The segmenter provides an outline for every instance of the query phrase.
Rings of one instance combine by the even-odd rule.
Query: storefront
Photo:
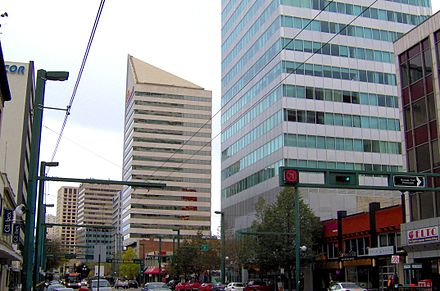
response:
[[[417,284],[427,281],[432,282],[432,286],[440,286],[440,243],[439,234],[440,218],[436,217],[407,223],[402,225],[402,230],[401,234],[402,240],[402,246],[408,253],[406,264],[404,266],[404,284],[411,284],[409,283]]]

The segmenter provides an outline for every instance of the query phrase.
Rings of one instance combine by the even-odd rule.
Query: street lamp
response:
[[[30,155],[28,183],[28,190],[26,202],[27,206],[24,243],[23,258],[23,291],[31,291],[32,287],[32,274],[34,258],[34,240],[35,218],[36,207],[37,177],[40,149],[42,124],[44,100],[44,96],[46,80],[53,81],[64,81],[68,79],[69,73],[64,71],[47,71],[40,69],[37,73],[36,81],[35,98],[33,109],[32,129],[30,151]]]
[[[40,269],[42,266],[43,256],[43,251],[45,247],[45,242],[43,237],[45,233],[46,229],[44,225],[45,222],[46,208],[48,206],[43,204],[44,196],[44,187],[45,181],[40,179],[39,184],[39,190],[37,206],[37,210],[36,235],[35,252],[33,277],[34,285],[34,289],[37,281],[41,279],[39,275],[40,273]],[[60,164],[57,162],[46,162],[42,161],[40,164],[40,176],[46,176],[46,167],[55,167]]]
[[[225,238],[224,219],[224,212],[220,211],[215,211],[215,214],[220,214],[221,216],[221,283],[224,284],[225,284]]]

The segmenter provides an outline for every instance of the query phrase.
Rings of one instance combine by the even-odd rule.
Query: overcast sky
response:
[[[55,160],[61,164],[49,171],[50,176],[121,180],[122,167],[123,123],[127,55],[131,54],[137,58],[185,79],[213,92],[213,115],[220,109],[220,54],[221,0],[113,0],[105,3],[88,59]],[[7,12],[9,17],[0,19],[0,36],[6,61],[21,62],[34,61],[36,69],[70,71],[70,77],[67,82],[46,82],[45,106],[64,108],[68,105],[100,2],[96,0],[61,1],[57,0],[3,0],[0,4],[0,13]],[[64,112],[44,110],[41,161],[50,161],[64,117]],[[213,142],[212,212],[220,209],[220,141],[217,137]],[[46,203],[56,203],[56,193],[61,184],[52,182],[46,184]],[[213,137],[220,133],[219,114],[213,119]],[[216,235],[220,217],[213,213],[212,230]],[[440,1],[433,0],[433,11],[440,9]],[[55,209],[48,209],[49,213],[55,214]]]

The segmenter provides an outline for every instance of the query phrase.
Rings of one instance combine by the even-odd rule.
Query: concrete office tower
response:
[[[56,227],[48,227],[47,230],[47,236],[46,236],[48,240],[52,240],[52,241],[57,239],[56,234]],[[56,222],[56,216],[49,214],[47,214],[45,218],[45,222],[49,224],[55,224]]]
[[[62,186],[58,191],[57,197],[56,212],[56,224],[76,224],[76,213],[77,205],[78,187],[68,186]],[[60,239],[62,246],[63,251],[66,253],[72,254],[76,252],[76,234],[77,230],[75,227],[59,226],[55,226],[55,233],[56,237]]]
[[[438,132],[440,132],[440,96],[439,92],[440,36],[440,14],[438,11],[435,15],[412,30],[395,42],[396,64],[398,68],[398,92],[401,102],[399,102],[403,123],[402,136],[405,141],[404,152],[405,159],[409,171],[417,172],[440,173],[440,151],[438,139]],[[416,283],[423,279],[432,280],[432,286],[440,286],[440,276],[438,271],[440,264],[439,232],[440,222],[440,192],[418,192],[406,194],[406,223],[402,224],[401,230],[402,246],[407,252],[404,283]],[[440,182],[437,177],[432,186],[440,188]]]
[[[113,233],[112,224],[113,202],[113,198],[115,194],[121,191],[121,185],[81,184],[78,191],[77,212],[76,220],[78,225],[86,225],[103,226],[103,228],[82,227],[77,229],[77,234],[76,238],[77,246],[77,253],[92,255],[94,254],[94,247],[97,245],[105,245],[107,257],[112,257],[112,239]],[[102,258],[103,262],[106,258]]]
[[[7,103],[2,113],[2,117],[0,143],[0,171],[7,174],[10,183],[17,197],[17,204],[25,203],[27,196],[28,186],[27,188],[30,154],[30,150],[32,123],[32,117],[31,113],[34,99],[34,87],[35,79],[33,62],[26,63],[6,62],[6,69],[12,100]]]
[[[166,189],[125,188],[122,197],[122,218],[121,227],[124,245],[130,245],[141,239],[156,238],[161,234],[166,241],[175,237],[179,228],[181,236],[196,235],[199,231],[206,235],[210,235],[211,191],[211,121],[212,93],[192,83],[128,55],[126,108],[125,112],[124,152],[123,163],[123,180],[166,183]]]
[[[255,205],[260,196],[272,203],[280,189],[278,185],[278,166],[288,166],[327,169],[393,171],[403,170],[397,91],[393,49],[393,41],[429,16],[431,12],[430,1],[377,1],[372,8],[366,9],[374,1],[333,1],[325,10],[321,11],[330,1],[318,0],[230,1],[224,0],[222,5],[222,208],[225,213],[227,227],[237,229],[248,228],[254,219]],[[333,217],[337,210],[345,209],[350,213],[366,210],[370,201],[379,201],[383,206],[399,202],[397,195],[375,192],[314,189],[301,189],[301,195],[317,215],[324,219]],[[348,28],[343,28],[365,10]]]

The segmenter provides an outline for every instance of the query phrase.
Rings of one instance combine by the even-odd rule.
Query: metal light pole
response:
[[[294,192],[295,214],[295,261],[296,265],[295,274],[295,281],[296,281],[295,285],[296,291],[298,291],[300,278],[300,217],[299,196],[299,192],[297,188],[298,187],[294,187]]]
[[[43,253],[45,241],[44,240],[45,227],[43,225],[45,222],[46,206],[43,201],[44,195],[44,181],[39,181],[39,190],[37,206],[37,214],[36,231],[35,254],[33,276],[33,285],[36,289],[37,281],[41,280],[40,275],[40,267],[42,267]],[[45,176],[46,171],[46,167],[55,167],[60,164],[57,162],[44,162],[43,160],[40,164],[40,176]]]
[[[215,214],[220,214],[221,216],[221,283],[224,284],[225,284],[225,237],[224,218],[224,212],[220,211],[215,211]]]
[[[26,202],[26,214],[25,231],[23,257],[23,291],[31,291],[32,287],[32,276],[34,257],[34,235],[35,223],[37,178],[41,139],[41,135],[43,112],[45,86],[46,80],[55,81],[64,81],[68,79],[69,74],[68,72],[58,71],[48,72],[42,69],[37,72],[35,96],[33,111],[32,129],[30,151],[29,173],[28,182],[28,190]]]

